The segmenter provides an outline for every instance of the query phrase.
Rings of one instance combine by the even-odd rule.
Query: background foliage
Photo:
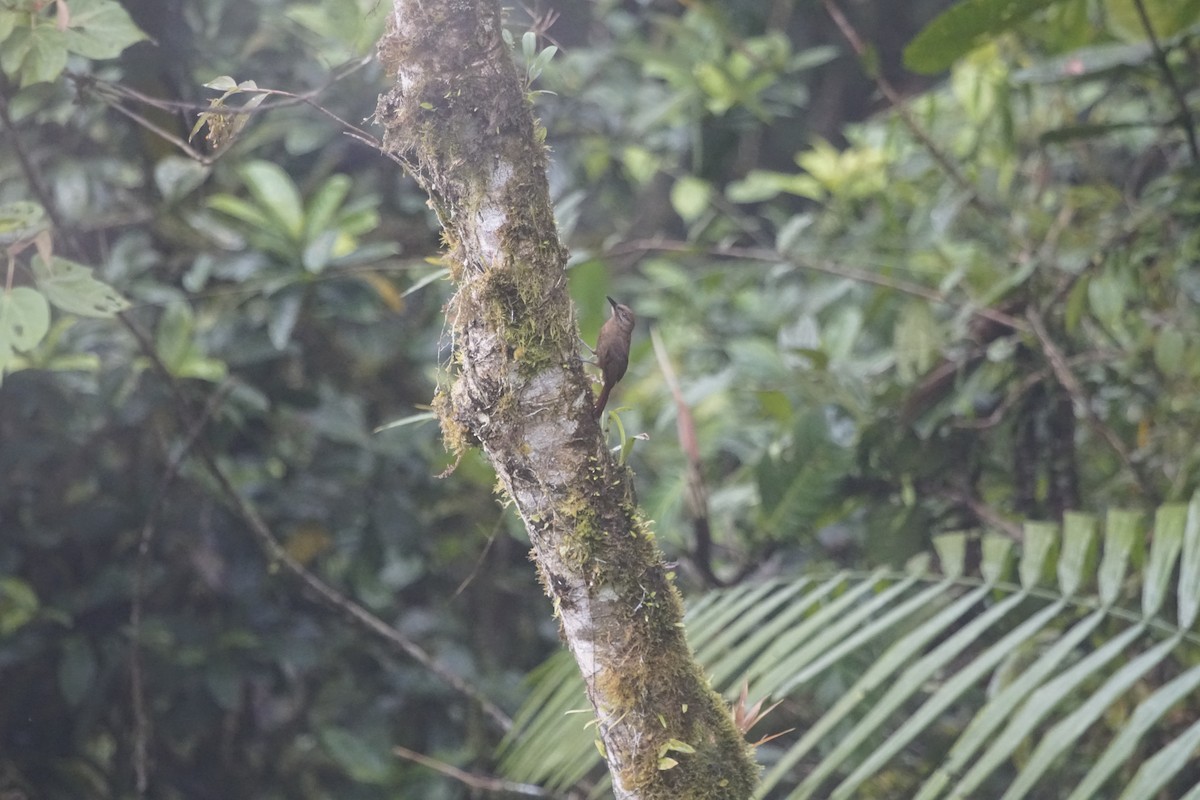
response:
[[[553,621],[525,558],[524,533],[495,503],[487,465],[468,456],[448,480],[437,431],[419,417],[437,382],[443,296],[435,222],[412,183],[359,139],[384,80],[368,57],[387,9],[376,1],[78,0],[46,5],[21,0],[0,8],[3,243],[15,245],[0,315],[0,789],[27,797],[134,797],[189,797],[462,797],[463,785],[391,754],[394,745],[491,773],[501,728],[486,710],[296,581],[291,562],[358,602],[500,707],[513,711],[529,689],[519,680],[557,646]],[[650,434],[630,451],[645,506],[690,598],[719,585],[903,564],[944,531],[989,529],[1019,540],[1024,518],[1058,521],[1066,510],[1143,512],[1190,497],[1197,484],[1197,284],[1196,3],[1159,0],[967,1],[925,26],[947,3],[605,2],[513,9],[508,20],[553,156],[551,177],[586,338],[593,338],[611,293],[645,319],[617,399],[625,432]],[[847,682],[846,675],[774,713],[778,729],[813,722]],[[926,772],[942,755],[934,746],[906,754],[909,772]],[[248,501],[282,548],[275,553],[232,496]],[[1098,753],[1119,722],[1089,729],[1085,746]],[[905,796],[906,787],[880,780],[863,797]],[[965,571],[984,559],[977,537],[967,537]],[[1194,668],[1196,653],[1184,647],[1172,657]],[[212,98],[205,130],[187,141]]]

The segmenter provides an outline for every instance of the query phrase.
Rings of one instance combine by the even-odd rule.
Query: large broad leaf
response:
[[[818,720],[762,749],[769,762],[757,797],[856,799],[889,774],[907,774],[916,800],[982,797],[1156,798],[1167,787],[1178,787],[1200,737],[1200,723],[1182,730],[1177,721],[1196,703],[1200,669],[1187,659],[1198,643],[1192,630],[1200,588],[1200,495],[1189,504],[1164,506],[1156,516],[1154,543],[1142,575],[1127,575],[1141,516],[1131,512],[1110,512],[1101,537],[1099,519],[1068,513],[1061,533],[1054,524],[1027,524],[1015,583],[1006,583],[1013,542],[1001,536],[984,535],[979,580],[965,572],[968,538],[958,533],[936,540],[942,577],[921,571],[805,576],[743,586],[706,595],[687,613],[687,624],[698,660],[708,665],[714,686],[731,698],[748,682],[750,700],[792,698],[795,709],[820,706],[823,687],[840,686]],[[568,654],[555,656],[530,677],[535,688],[503,750],[502,769],[511,776],[561,791],[601,765],[581,680]],[[1084,763],[1069,757],[1085,738],[1105,753]],[[930,742],[948,737],[953,741],[940,761],[928,762]],[[775,714],[763,726],[765,735],[795,723]],[[1180,610],[1177,617],[1162,613],[1172,595]],[[929,772],[913,774],[924,762]]]
[[[982,44],[987,40],[1014,27],[1037,12],[1063,0],[964,0],[930,22],[905,49],[904,60],[907,67],[921,73],[932,74],[948,69],[956,60]]]

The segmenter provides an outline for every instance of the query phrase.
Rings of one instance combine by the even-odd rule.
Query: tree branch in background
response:
[[[487,719],[501,732],[507,732],[512,726],[512,719],[480,691],[443,665],[416,643],[363,607],[310,572],[288,552],[251,503],[242,496],[204,442],[200,440],[196,451],[201,462],[216,482],[225,499],[254,535],[268,558],[281,566],[305,587],[321,606],[335,612],[353,626],[387,643],[394,649],[412,659],[465,698],[478,704]],[[196,425],[186,410],[191,404],[179,384],[160,358],[154,345],[132,320],[123,314],[120,318],[167,385],[174,400],[174,410],[184,430],[191,430]]]
[[[969,197],[969,201],[981,211],[996,214],[999,210],[983,199],[978,190],[966,177],[954,162],[933,140],[927,131],[917,122],[905,100],[886,78],[879,69],[872,66],[869,49],[834,0],[822,0],[827,11],[862,63],[869,76],[874,80],[880,91],[896,111],[907,128],[922,144],[950,179]]]
[[[1179,109],[1178,122],[1186,137],[1193,164],[1200,164],[1200,143],[1198,143],[1194,118],[1191,112],[1186,94],[1178,82],[1168,60],[1167,54],[1158,38],[1145,7],[1144,0],[1133,0],[1133,4],[1153,49],[1158,67]]]
[[[1069,394],[1074,402],[1078,413],[1082,413],[1092,429],[1108,443],[1128,470],[1143,494],[1157,502],[1149,482],[1116,433],[1101,420],[1094,410],[1082,385],[1074,374],[1062,352],[1050,336],[1040,312],[1030,305],[1026,315],[1050,366],[1057,380]]]
[[[421,765],[454,779],[473,789],[491,793],[504,793],[535,797],[554,797],[552,793],[535,785],[514,782],[490,776],[484,776],[462,770],[454,766],[400,746],[395,746],[392,752],[404,759]]]
[[[1028,322],[993,308],[968,306],[956,302],[943,293],[914,283],[847,266],[798,260],[777,250],[731,246],[703,246],[681,241],[656,238],[624,242],[603,251],[606,257],[623,255],[633,252],[676,252],[788,264],[798,269],[820,273],[886,288],[936,303],[962,308],[971,315],[996,322],[1018,331],[1029,331]]]
[[[134,576],[130,617],[130,679],[134,721],[133,762],[137,796],[145,798],[149,777],[147,751],[149,720],[146,710],[140,646],[144,600],[145,571],[151,545],[164,509],[169,488],[178,475],[179,469],[189,456],[207,425],[219,408],[233,384],[227,380],[218,386],[208,398],[202,411],[193,423],[175,453],[169,459],[140,533]]]

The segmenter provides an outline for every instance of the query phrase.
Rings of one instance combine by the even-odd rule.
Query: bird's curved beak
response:
[[[610,296],[606,296],[606,298],[614,310],[620,304]]]

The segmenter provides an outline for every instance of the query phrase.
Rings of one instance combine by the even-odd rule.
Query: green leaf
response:
[[[670,195],[672,205],[681,218],[686,222],[694,221],[708,208],[710,196],[712,189],[708,182],[692,176],[684,176],[673,184]]]
[[[18,201],[0,205],[0,246],[4,246],[30,238],[40,231],[47,227],[45,219],[45,212],[40,204],[28,201]]]
[[[1191,365],[1187,357],[1187,348],[1188,344],[1186,334],[1178,328],[1170,327],[1158,331],[1155,337],[1153,352],[1155,364],[1164,375],[1170,377],[1181,377]]]
[[[939,352],[942,336],[929,303],[923,302],[912,302],[905,305],[896,322],[893,337],[897,375],[901,383],[909,383],[930,370]]]
[[[1116,276],[1105,274],[1091,280],[1088,286],[1088,300],[1093,313],[1099,321],[1112,330],[1116,331],[1122,329],[1122,316],[1126,303],[1126,285]]]
[[[542,73],[557,52],[557,47],[552,45],[540,51],[527,68],[527,79],[531,82],[537,79]]]
[[[299,313],[302,307],[304,294],[302,290],[289,292],[275,298],[268,322],[268,335],[275,350],[282,350],[287,346],[299,317]]]
[[[50,24],[41,24],[34,28],[18,27],[4,43],[4,47],[0,49],[0,69],[10,76],[17,78],[21,88],[43,82],[53,82],[66,67],[68,52],[64,32],[60,32]]]
[[[765,455],[755,468],[761,506],[761,525],[764,532],[772,536],[787,539],[811,534],[813,525],[829,511],[840,483],[851,462],[851,452],[830,440],[824,415],[817,411],[811,411],[800,416],[796,421],[789,446],[783,450]]]
[[[1116,635],[1075,663],[1068,669],[1033,692],[1001,734],[992,738],[990,746],[954,787],[958,797],[974,797],[979,786],[1000,765],[1009,761],[1014,751],[1025,743],[1037,727],[1059,704],[1082,684],[1123,653],[1144,631],[1144,624],[1136,624]],[[1066,655],[1052,648],[1056,656]],[[1098,612],[1098,616],[1103,617],[1103,612]]]
[[[1126,574],[1133,545],[1139,540],[1138,535],[1142,514],[1137,512],[1112,509],[1107,514],[1105,526],[1105,537],[1103,557],[1098,570],[1098,586],[1101,599],[1107,606],[1116,602]]]
[[[1010,564],[1010,558],[1013,548],[1013,541],[1009,537],[996,534],[988,533],[982,538],[982,558],[980,569],[986,581],[993,584],[1001,580],[1009,570]]]
[[[157,188],[168,203],[177,201],[199,187],[207,178],[212,168],[199,163],[192,159],[173,155],[168,155],[158,161],[154,168],[154,177]]]
[[[309,242],[332,226],[335,215],[344,202],[352,186],[352,179],[346,174],[334,174],[322,183],[309,200],[305,222],[305,238]]]
[[[19,22],[23,22],[27,17],[19,11],[12,10],[5,8],[0,8],[0,42],[4,42],[13,32]]]
[[[875,591],[883,577],[883,569],[876,572],[877,578],[859,581],[840,594],[823,603],[803,620],[775,631],[768,638],[764,633],[772,628],[766,626],[755,634],[764,637],[766,646],[753,662],[742,671],[742,680],[753,680],[750,693],[755,696],[787,692],[795,682],[796,673],[836,644],[853,629],[886,606],[888,599],[894,599],[897,594],[892,587],[879,593]],[[910,586],[916,579],[910,576],[905,583]]]
[[[933,74],[947,69],[958,59],[989,40],[1021,23],[1038,11],[1054,4],[1060,0],[964,0],[941,14],[928,24],[904,50],[904,62],[908,68],[920,73]]]
[[[1155,35],[1160,40],[1173,38],[1200,19],[1200,0],[1138,0],[1145,11]],[[1109,29],[1127,42],[1146,42],[1149,37],[1134,0],[1104,0],[1105,16]]]
[[[917,796],[919,800],[931,800],[936,797],[942,797],[942,791],[957,776],[961,775],[968,764],[975,760],[977,753],[994,740],[997,731],[1010,717],[1019,704],[1065,661],[1107,618],[1105,612],[1099,611],[1078,623],[1058,639],[1013,681],[992,696],[973,718],[935,774],[930,778]],[[970,791],[963,793],[963,782],[955,785],[960,797],[971,797]]]
[[[40,606],[37,595],[31,586],[22,579],[14,577],[0,577],[0,635],[9,636],[34,619]]]
[[[900,727],[890,735],[884,744],[876,748],[838,788],[833,797],[849,798],[848,791],[856,789],[907,745],[936,723],[943,713],[952,707],[960,698],[981,681],[1008,655],[1053,622],[1065,605],[1063,601],[1048,607],[1024,622],[962,668],[956,670],[918,710],[910,715]],[[1015,594],[1004,601],[1013,607],[1023,598],[1024,594]]]
[[[1149,558],[1145,570],[1142,599],[1142,613],[1147,617],[1156,615],[1164,602],[1175,562],[1182,546],[1188,514],[1188,505],[1178,504],[1167,504],[1158,509],[1155,518],[1152,544]]]
[[[325,728],[320,731],[320,741],[326,751],[346,772],[351,778],[362,783],[373,784],[380,784],[388,777],[392,760],[386,752],[372,745],[365,739],[350,731],[340,728]]]
[[[114,58],[130,45],[148,38],[134,23],[122,6],[113,0],[70,0],[70,25],[66,32],[68,48],[73,52],[90,59],[107,59]]]
[[[323,271],[337,253],[340,244],[347,239],[334,230],[327,229],[314,237],[306,244],[301,254],[301,263],[305,270],[313,274],[317,274]],[[349,240],[352,248],[353,240]]]
[[[217,91],[228,92],[238,88],[238,84],[235,79],[228,75],[224,75],[203,84],[204,87],[213,89]]]
[[[822,783],[838,769],[840,764],[872,737],[878,733],[890,716],[939,674],[973,642],[1007,617],[1025,598],[1023,593],[1011,595],[958,627],[929,653],[913,663],[893,678],[883,696],[871,703],[862,718],[838,743],[817,768],[812,770],[794,793],[794,797],[813,797]],[[846,800],[858,796],[855,792],[867,778],[868,769],[864,766],[854,772],[829,795],[830,800]],[[940,634],[950,633],[949,629],[938,626]],[[896,661],[897,668],[905,662]]]
[[[1089,800],[1102,796],[1100,791],[1105,782],[1135,754],[1139,741],[1170,711],[1184,701],[1194,700],[1194,694],[1200,686],[1200,666],[1196,666],[1173,679],[1146,698],[1125,722],[1102,754],[1094,760],[1092,768],[1066,800]],[[1189,755],[1191,751],[1185,751],[1172,763],[1181,765],[1190,761]],[[1146,792],[1143,796],[1153,796],[1157,789]],[[1163,783],[1171,778],[1167,774]]]
[[[1021,800],[1037,788],[1039,780],[1056,760],[1072,752],[1073,745],[1104,713],[1111,705],[1124,696],[1151,671],[1169,657],[1178,644],[1182,632],[1130,660],[1097,689],[1089,693],[1086,700],[1074,711],[1063,718],[1042,736],[1037,747],[1001,800]],[[1057,702],[1060,698],[1047,697],[1048,702]]]
[[[271,228],[271,222],[261,208],[253,204],[235,196],[227,194],[215,194],[206,199],[206,203],[209,208],[239,220],[253,227],[265,230]]]
[[[934,537],[933,544],[938,556],[942,571],[946,576],[956,578],[961,576],[964,570],[966,554],[966,535],[960,532],[939,535]]]
[[[1033,589],[1041,579],[1048,559],[1058,538],[1058,527],[1052,523],[1028,522],[1024,525],[1024,540],[1021,561],[1019,566],[1020,584],[1027,589]]]
[[[1069,597],[1075,594],[1080,587],[1093,545],[1098,521],[1093,516],[1076,512],[1069,512],[1064,515],[1063,528],[1063,548],[1057,564],[1059,585],[1062,594]]]
[[[1191,630],[1200,612],[1200,491],[1196,492],[1189,503],[1186,523],[1183,538],[1178,590],[1179,620],[1180,628]]]
[[[1187,764],[1193,763],[1194,753],[1200,746],[1200,720],[1197,720],[1175,739],[1165,746],[1160,746],[1157,752],[1143,763],[1121,797],[1121,800],[1136,798],[1154,798],[1160,796],[1163,789]],[[1182,800],[1193,800],[1200,795],[1200,791],[1194,789]]]
[[[155,347],[159,358],[172,374],[176,374],[187,359],[193,347],[194,321],[192,310],[186,301],[167,303],[157,325],[155,340]]]
[[[37,345],[45,336],[49,329],[50,319],[49,306],[45,297],[37,291],[28,287],[17,287],[8,292],[0,293],[0,349],[7,348],[22,352],[27,352]]]
[[[46,265],[39,256],[35,256],[31,263],[37,285],[53,305],[64,311],[82,316],[100,318],[110,318],[129,307],[129,302],[111,286],[93,277],[92,269],[81,264],[54,256],[50,265]]]
[[[58,685],[65,701],[71,706],[78,706],[92,688],[97,670],[96,658],[92,648],[83,637],[74,636],[64,640],[58,667]]]
[[[283,234],[292,241],[299,242],[304,226],[304,213],[300,194],[294,182],[282,168],[270,161],[252,161],[243,166],[239,172],[255,201]]]

